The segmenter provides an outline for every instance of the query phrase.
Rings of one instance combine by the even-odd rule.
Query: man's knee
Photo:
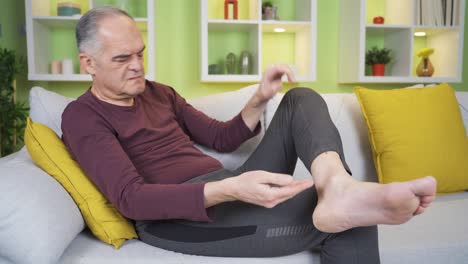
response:
[[[287,98],[288,100],[297,101],[301,102],[304,101],[313,105],[321,105],[326,106],[326,104],[322,96],[318,93],[312,89],[308,88],[301,87],[297,87],[288,91],[285,95],[285,99]]]

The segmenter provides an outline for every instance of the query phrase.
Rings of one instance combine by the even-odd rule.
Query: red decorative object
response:
[[[374,64],[373,67],[373,76],[384,76],[385,72],[385,64]]]
[[[238,0],[225,0],[224,11],[224,17],[225,19],[229,19],[229,5],[233,5],[234,14],[232,15],[234,16],[233,19],[238,19]]]
[[[376,24],[384,24],[384,17],[380,16],[375,17],[373,19],[373,23]]]

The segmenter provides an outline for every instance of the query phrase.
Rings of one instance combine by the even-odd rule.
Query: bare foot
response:
[[[435,198],[436,186],[436,180],[430,176],[410,181],[385,184],[380,184],[368,182],[360,182],[347,175],[340,175],[329,180],[323,189],[317,186],[319,197],[319,202],[313,213],[312,219],[316,228],[324,232],[333,233],[340,232],[354,227],[375,225],[378,224],[401,224],[409,220],[414,216],[423,212]]]

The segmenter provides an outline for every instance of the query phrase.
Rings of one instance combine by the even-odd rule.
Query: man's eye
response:
[[[120,58],[116,58],[115,61],[118,62],[126,62],[128,59],[128,57],[118,57]]]
[[[136,55],[140,58],[144,57],[143,56],[143,53],[139,53]]]

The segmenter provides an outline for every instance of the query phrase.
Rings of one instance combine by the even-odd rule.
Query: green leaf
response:
[[[374,46],[366,51],[365,60],[366,65],[381,64],[386,64],[390,63],[392,59],[391,54],[391,50],[386,48],[379,48],[376,46]]]
[[[0,157],[7,155],[19,149],[23,143],[23,135],[27,116],[29,110],[24,103],[15,103],[13,99],[15,92],[13,85],[16,75],[25,69],[25,61],[24,57],[17,57],[15,51],[0,47]]]

